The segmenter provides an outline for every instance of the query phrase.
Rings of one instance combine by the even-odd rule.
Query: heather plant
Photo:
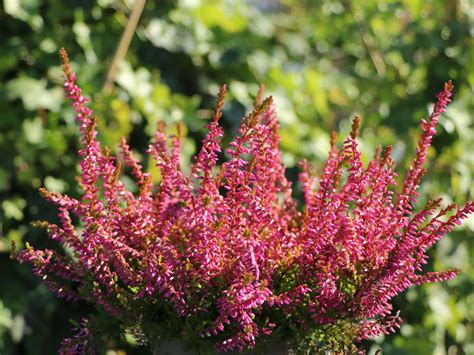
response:
[[[439,119],[451,99],[453,85],[449,81],[440,93],[429,118],[421,121],[421,133],[415,157],[405,178],[398,184],[390,148],[378,149],[369,164],[363,165],[357,141],[361,118],[354,118],[351,132],[339,149],[335,132],[331,137],[331,150],[319,179],[308,162],[302,161],[299,181],[304,197],[302,206],[294,197],[291,182],[286,178],[279,148],[278,121],[272,98],[263,99],[263,89],[258,95],[251,113],[242,119],[238,133],[225,152],[228,159],[219,164],[223,131],[219,124],[227,87],[221,88],[212,120],[206,126],[208,132],[187,176],[181,168],[180,153],[182,132],[167,138],[164,125],[159,125],[147,153],[161,173],[158,186],[153,185],[150,172],[145,172],[124,139],[120,143],[118,157],[113,156],[109,148],[101,146],[97,138],[97,120],[76,82],[75,73],[71,71],[66,52],[61,50],[65,80],[64,89],[76,112],[82,139],[80,183],[84,192],[80,200],[40,188],[42,196],[58,206],[60,223],[37,222],[47,229],[50,238],[63,246],[63,252],[48,249],[37,250],[27,244],[26,249],[11,254],[20,261],[31,263],[34,271],[58,296],[73,300],[82,300],[96,306],[102,317],[85,318],[77,325],[78,333],[74,338],[64,340],[61,353],[90,353],[108,336],[131,336],[145,343],[153,344],[179,338],[198,351],[242,351],[273,338],[283,339],[296,349],[318,351],[352,351],[356,342],[384,333],[394,332],[402,320],[390,303],[393,297],[411,286],[452,279],[460,270],[422,273],[428,249],[474,211],[473,201],[462,207],[452,204],[440,210],[441,200],[432,201],[419,211],[414,210],[427,153]],[[122,176],[127,173],[135,178],[139,192],[133,193],[126,188]]]

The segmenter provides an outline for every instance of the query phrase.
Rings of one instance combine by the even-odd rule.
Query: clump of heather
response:
[[[59,224],[39,223],[47,228],[50,238],[64,246],[64,252],[34,249],[30,246],[14,254],[19,261],[32,263],[34,272],[60,297],[91,303],[116,324],[115,331],[130,334],[152,344],[169,339],[183,339],[197,349],[210,345],[219,351],[251,349],[261,340],[285,336],[315,350],[349,350],[353,343],[383,333],[394,332],[401,320],[389,301],[410,286],[454,278],[459,270],[422,273],[428,249],[474,211],[473,201],[462,207],[453,204],[440,210],[441,200],[430,201],[421,211],[414,210],[426,155],[440,117],[451,98],[453,86],[449,81],[437,96],[437,101],[429,118],[421,121],[421,134],[414,159],[402,185],[398,187],[390,146],[377,153],[367,166],[362,163],[357,141],[361,120],[355,117],[350,134],[338,148],[334,133],[328,159],[318,179],[309,163],[302,161],[300,179],[305,202],[301,207],[292,196],[292,183],[286,179],[279,148],[278,122],[271,97],[264,100],[259,96],[251,113],[243,118],[237,136],[225,150],[227,161],[218,163],[223,131],[219,125],[226,88],[222,86],[212,120],[206,125],[208,132],[187,176],[180,168],[180,135],[167,137],[161,125],[147,151],[162,175],[158,186],[153,186],[150,174],[144,170],[124,140],[120,141],[118,157],[97,141],[97,120],[83,95],[69,66],[66,52],[61,50],[65,78],[64,89],[76,112],[82,139],[80,183],[84,193],[80,200],[41,189],[41,195],[59,207]],[[63,341],[63,354],[91,352],[95,330],[93,318],[81,322],[77,337]],[[120,178],[125,172],[134,176],[139,193],[129,192]]]

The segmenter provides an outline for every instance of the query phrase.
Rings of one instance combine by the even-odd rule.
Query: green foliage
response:
[[[10,242],[46,240],[43,233],[28,227],[32,220],[53,220],[54,210],[42,202],[37,190],[40,186],[75,196],[77,132],[72,111],[64,104],[57,51],[62,46],[67,47],[84,91],[98,94],[91,99],[100,121],[101,140],[112,147],[121,135],[128,137],[137,152],[143,152],[158,121],[163,120],[171,126],[180,120],[186,124],[189,138],[184,142],[185,160],[189,157],[202,136],[202,119],[211,117],[210,108],[221,84],[228,83],[230,101],[224,108],[223,122],[227,131],[236,128],[238,122],[230,120],[249,109],[261,82],[275,99],[282,126],[282,146],[285,164],[293,167],[300,158],[323,161],[329,147],[329,131],[335,129],[347,135],[351,115],[359,114],[369,129],[365,129],[363,152],[374,151],[376,141],[393,144],[397,164],[407,168],[406,157],[413,155],[418,119],[428,114],[425,104],[448,78],[456,84],[454,101],[445,115],[431,151],[430,182],[423,185],[423,195],[461,203],[473,195],[474,135],[469,112],[473,112],[472,88],[474,84],[472,26],[473,7],[468,1],[431,1],[411,0],[392,2],[369,1],[307,0],[258,1],[188,0],[148,1],[125,60],[119,67],[112,95],[101,94],[102,85],[131,10],[132,1],[110,0],[89,1],[4,0],[0,12],[0,106],[2,110],[0,122],[0,256],[0,350],[2,354],[27,353],[54,353],[67,328],[67,318],[78,318],[84,304],[67,311],[62,302],[56,302],[21,266],[11,266],[7,256]],[[448,283],[409,291],[398,299],[406,325],[401,334],[377,340],[387,354],[432,349],[442,354],[450,345],[462,352],[473,351],[472,326],[472,285],[474,279],[472,237],[473,219],[433,250],[435,262],[426,267],[436,270],[459,266],[463,271],[460,277]],[[294,178],[296,169],[289,169],[288,175]],[[55,324],[51,332],[44,329],[46,325]],[[341,285],[349,294],[351,285]]]
[[[345,353],[347,354],[352,353],[356,354],[357,350],[353,345],[353,340],[359,329],[350,322],[346,320],[341,320],[334,324],[327,324],[313,330],[301,337],[297,341],[297,352],[307,354],[314,353],[323,354],[327,351],[331,351]]]

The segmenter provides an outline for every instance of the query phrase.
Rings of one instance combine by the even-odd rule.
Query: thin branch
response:
[[[122,36],[116,51],[111,65],[107,74],[105,82],[102,90],[104,94],[110,94],[113,88],[113,85],[118,67],[124,58],[127,52],[139,21],[141,15],[145,6],[146,0],[136,0],[135,4],[133,8],[125,29]]]

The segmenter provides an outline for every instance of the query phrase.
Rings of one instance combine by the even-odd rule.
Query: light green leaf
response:
[[[25,333],[25,324],[26,326],[25,320],[23,316],[19,314],[18,314],[14,316],[12,324],[10,331],[12,339],[15,343],[19,343],[23,337]]]
[[[44,181],[45,186],[49,191],[53,191],[61,193],[65,191],[68,187],[66,183],[62,180],[49,176],[47,176]]]
[[[150,82],[151,75],[149,71],[143,67],[138,69],[134,71],[129,62],[124,62],[120,65],[118,74],[116,80],[118,84],[128,91],[131,96],[135,98],[138,97],[148,97],[152,90],[152,86]]]
[[[47,109],[55,112],[59,111],[61,103],[63,99],[63,92],[61,88],[57,87],[48,90],[46,87],[47,83],[45,79],[38,80],[28,77],[21,77],[7,82],[7,97],[11,100],[19,98],[22,100],[24,105],[27,110],[34,111],[40,108]]]
[[[0,328],[5,328],[9,329],[12,325],[13,321],[12,318],[12,311],[4,306],[2,301],[0,299]]]
[[[26,202],[25,200],[21,198],[15,197],[15,198],[8,200],[3,201],[2,203],[2,207],[6,218],[9,219],[14,219],[19,221],[23,219],[24,215],[23,214],[23,210],[26,206]]]
[[[42,123],[40,118],[38,117],[35,118],[31,120],[25,120],[23,123],[23,133],[27,141],[32,144],[38,144],[42,142],[43,140],[44,132]]]
[[[43,26],[43,21],[42,17],[37,14],[40,1],[38,0],[4,0],[4,8],[6,13],[18,19],[28,23],[34,30],[39,31]]]
[[[80,19],[76,19],[76,21],[73,25],[72,29],[75,35],[76,35],[76,39],[79,44],[84,51],[86,56],[86,59],[89,64],[95,64],[97,61],[97,57],[93,48],[91,39],[90,34],[90,30],[87,24]],[[82,18],[83,16],[81,11],[76,13],[76,18]]]

